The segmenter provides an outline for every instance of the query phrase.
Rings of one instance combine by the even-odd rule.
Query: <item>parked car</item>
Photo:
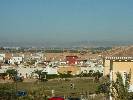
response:
[[[27,94],[27,92],[23,90],[18,90],[20,91],[17,91],[16,95],[19,96],[26,96]]]

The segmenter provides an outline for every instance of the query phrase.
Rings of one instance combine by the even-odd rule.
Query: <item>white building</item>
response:
[[[97,62],[93,61],[87,61],[86,63],[86,67],[81,67],[81,72],[88,73],[89,73],[90,69],[91,70],[94,72],[98,72],[99,71],[101,73],[103,73],[103,69],[104,71],[103,66],[102,64],[98,64]]]
[[[5,54],[0,54],[0,61],[4,61],[5,57]]]
[[[31,54],[31,58],[34,59],[43,59],[43,53],[33,53],[35,54]]]
[[[21,64],[22,60],[23,62],[23,57],[12,57],[9,61],[10,64],[16,64],[14,63]]]
[[[34,77],[34,76],[38,77],[38,75],[34,73],[36,70],[42,70],[42,72],[47,72],[47,74],[58,74],[57,69],[58,68],[53,68],[49,67],[43,68],[38,67],[34,68],[27,67],[27,68],[22,67],[18,67],[16,70],[18,71],[18,75],[22,74],[20,75],[23,76],[25,78]]]
[[[57,68],[55,66],[54,68],[50,67],[45,67],[47,68],[44,68],[42,72],[47,72],[47,74],[58,74]]]
[[[32,76],[32,73],[36,70],[38,69],[34,68],[29,68],[31,67],[27,68],[19,67],[17,68],[18,74],[18,75],[22,74],[20,75],[24,77],[24,78],[28,78]]]

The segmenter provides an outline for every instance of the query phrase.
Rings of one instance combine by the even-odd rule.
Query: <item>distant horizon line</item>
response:
[[[71,42],[73,41],[59,42],[53,42],[55,41],[47,42],[49,41],[45,42],[46,41],[42,42],[25,42],[27,41],[23,42],[16,42],[18,41],[14,42],[7,42],[9,41],[4,42],[0,42],[0,46],[11,47],[86,47],[84,46],[89,47],[94,47],[92,46],[96,47],[97,46],[102,47],[106,47],[110,46],[108,47],[115,46],[120,46],[124,45],[122,46],[129,45],[133,45],[133,41],[125,41],[127,40],[123,41],[119,41],[111,40],[113,41],[107,40],[102,40],[104,41],[100,40],[95,40],[91,41],[93,40],[89,41],[85,40],[86,41],[75,41]]]

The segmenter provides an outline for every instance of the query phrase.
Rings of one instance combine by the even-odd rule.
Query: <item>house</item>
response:
[[[69,72],[71,72],[72,75],[75,75],[80,74],[80,67],[76,66],[66,65],[64,66],[58,66],[58,70],[57,70],[59,73],[66,74]]]
[[[43,53],[34,53],[30,55],[31,57],[31,59],[40,59],[38,60],[43,59]]]
[[[77,64],[78,56],[66,56],[66,61],[68,65],[73,65]]]
[[[0,61],[4,61],[5,57],[5,54],[0,54]]]
[[[12,58],[13,54],[11,53],[5,53],[5,64],[9,64],[9,60]]]
[[[9,61],[10,64],[16,64],[14,63],[21,64],[23,60],[23,57],[11,57],[11,59]]]
[[[19,68],[16,68],[18,72],[18,75],[20,75],[24,77],[24,78],[28,78],[31,77],[34,71],[38,69],[34,68],[26,67],[28,68],[21,67],[17,67]]]
[[[78,65],[86,65],[87,59],[83,59],[79,58],[77,60]]]
[[[20,66],[22,67],[18,67],[14,68],[18,71],[18,77],[20,75],[24,77],[25,78],[32,78],[30,77],[36,78],[33,76],[37,76],[36,75],[34,72],[37,70],[43,70],[43,68],[39,67],[28,67]]]
[[[4,61],[4,57],[0,55],[0,61]]]
[[[64,60],[60,59],[59,61],[59,65],[66,65],[68,63]]]
[[[59,65],[66,65],[67,64],[66,61],[59,61]]]
[[[101,64],[96,64],[92,62],[88,61],[86,61],[90,63],[88,64],[87,64],[84,66],[80,66],[81,70],[81,72],[85,73],[89,73],[90,71],[103,73],[103,65]]]
[[[46,66],[48,67],[44,68],[42,72],[47,72],[47,74],[58,74],[57,67],[50,67]]]

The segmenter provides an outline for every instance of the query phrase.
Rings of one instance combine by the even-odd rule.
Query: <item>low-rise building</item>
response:
[[[68,74],[66,73],[71,72],[72,75],[75,75],[80,74],[80,67],[76,66],[71,66],[67,65],[69,66],[66,65],[64,66],[58,66],[58,72],[61,73]]]
[[[23,60],[23,57],[12,57],[9,61],[10,64],[16,64],[14,63],[21,64]]]
[[[126,77],[125,78],[125,74],[129,74],[130,70],[131,72],[131,87],[133,87],[133,57],[106,57],[104,63],[104,77],[106,75],[110,75],[110,80],[115,80],[116,78],[116,73],[119,72],[122,76],[124,81]]]
[[[5,59],[5,54],[0,54],[0,61],[4,61]]]
[[[77,64],[78,56],[66,56],[66,61],[68,65],[73,65]]]
[[[57,67],[47,67],[45,68],[44,68],[42,72],[47,72],[47,74],[58,74]]]

